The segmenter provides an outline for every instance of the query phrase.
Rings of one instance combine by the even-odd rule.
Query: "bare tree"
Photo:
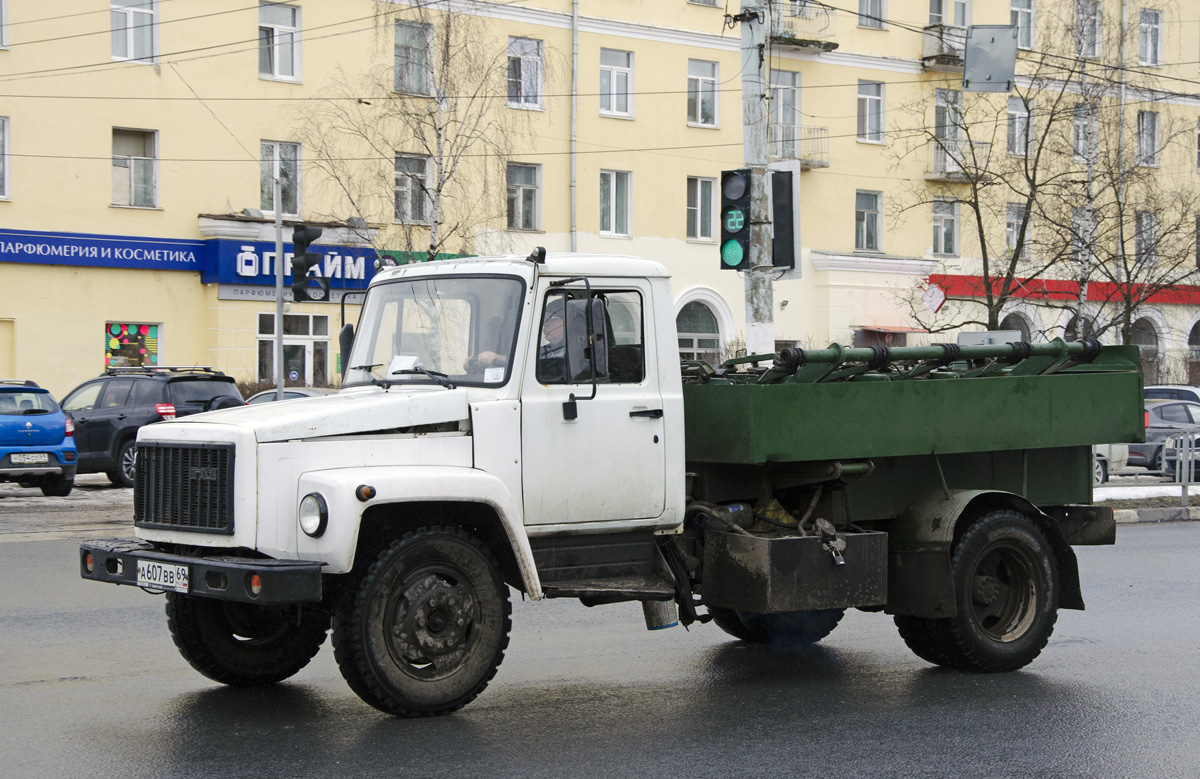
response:
[[[974,325],[996,330],[1015,299],[1026,297],[1047,309],[1068,309],[1070,336],[1081,337],[1113,331],[1121,342],[1131,342],[1139,309],[1164,290],[1193,279],[1196,223],[1186,188],[1160,173],[1158,160],[1195,132],[1188,119],[1173,118],[1162,93],[1130,83],[1139,74],[1122,66],[1119,23],[1105,24],[1087,13],[1100,5],[1066,2],[1062,18],[1042,14],[1039,52],[1022,51],[1018,64],[1018,84],[1011,94],[967,94],[938,90],[932,121],[894,144],[898,160],[930,147],[934,153],[929,179],[912,186],[891,213],[898,220],[940,201],[958,203],[970,218],[964,218],[965,250],[941,257],[944,269],[979,281],[937,317],[919,306],[920,289],[906,296],[915,320],[934,332]],[[905,107],[909,125],[928,115],[928,100]]]
[[[377,15],[380,40],[394,56],[362,73],[338,71],[323,91],[323,98],[304,107],[297,131],[309,160],[334,186],[337,194],[326,192],[330,218],[354,216],[375,227],[376,248],[403,246],[411,258],[420,253],[433,260],[439,253],[473,253],[476,231],[503,222],[506,201],[495,194],[505,187],[505,164],[523,112],[504,111],[508,62],[505,46],[489,35],[481,17],[453,12],[453,2],[427,6],[381,8]]]

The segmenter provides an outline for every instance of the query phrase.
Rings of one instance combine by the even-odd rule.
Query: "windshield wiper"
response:
[[[450,389],[456,389],[456,385],[449,381],[447,375],[441,372],[428,370],[420,366],[414,366],[409,369],[400,369],[392,371],[391,375],[406,374],[406,375],[417,374],[421,374],[429,378],[440,385]]]

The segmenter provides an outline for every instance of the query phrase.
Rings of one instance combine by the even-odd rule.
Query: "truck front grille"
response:
[[[231,443],[189,443],[148,442],[137,445],[134,492],[135,526],[210,533],[230,534],[234,532],[233,502],[235,445]]]

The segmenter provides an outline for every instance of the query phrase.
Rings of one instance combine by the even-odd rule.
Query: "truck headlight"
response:
[[[320,493],[310,493],[301,500],[298,512],[298,518],[300,526],[304,533],[313,538],[321,536],[326,529],[328,518],[327,502]]]

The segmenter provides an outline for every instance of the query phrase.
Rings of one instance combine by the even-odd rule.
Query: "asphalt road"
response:
[[[586,608],[573,601],[515,602],[513,639],[497,678],[477,701],[453,716],[417,721],[392,719],[366,706],[343,684],[328,644],[309,667],[284,684],[256,692],[224,688],[199,676],[178,656],[166,631],[162,596],[80,580],[74,544],[61,533],[105,534],[121,511],[118,491],[97,489],[91,500],[116,502],[54,513],[22,509],[0,494],[0,686],[0,776],[240,777],[313,776],[496,777],[727,777],[731,776],[914,777],[1199,777],[1200,620],[1195,619],[1200,531],[1196,523],[1121,526],[1116,547],[1078,548],[1088,611],[1062,611],[1054,638],[1040,658],[1025,671],[1000,675],[965,674],[931,667],[910,654],[886,616],[851,611],[833,634],[816,647],[788,654],[742,645],[709,625],[647,632],[636,604]],[[98,516],[99,528],[77,518],[67,532],[52,523],[79,514]]]

